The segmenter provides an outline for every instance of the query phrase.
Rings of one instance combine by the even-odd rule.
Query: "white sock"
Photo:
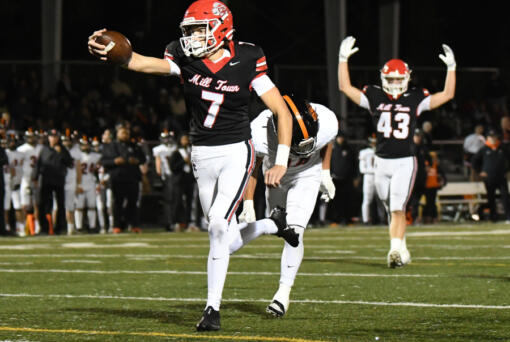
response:
[[[392,238],[390,244],[390,250],[400,250],[402,245],[402,240],[398,238]]]
[[[401,249],[403,250],[407,250],[406,241],[406,237],[404,236],[403,240],[402,238]]]
[[[273,297],[273,300],[277,300],[281,303],[283,304],[287,302],[289,298],[292,286],[287,285],[282,283],[280,283],[279,286],[279,288]]]
[[[76,229],[78,230],[82,229],[83,225],[83,210],[78,210],[78,209],[74,211],[75,217],[75,221]]]
[[[87,214],[89,226],[90,229],[95,229],[96,225],[96,213],[95,209],[89,209],[87,212]]]
[[[102,208],[99,208],[98,206],[97,211],[98,212],[97,217],[99,222],[100,228],[104,229],[105,227],[105,219]]]
[[[285,284],[289,287],[289,291],[293,284],[304,255],[304,248],[303,239],[304,229],[300,227],[294,227],[295,231],[299,234],[299,245],[295,247],[290,246],[286,241],[285,243],[281,260],[281,271],[280,284]]]
[[[72,233],[74,230],[74,223],[69,223],[68,221],[67,225],[67,229],[68,233]]]
[[[228,227],[228,222],[224,219],[212,218],[209,225],[210,249],[208,260],[207,274],[208,282],[208,297],[206,307],[212,306],[214,310],[219,311],[222,293],[228,269],[229,259],[229,244],[227,231]]]
[[[38,219],[35,219],[35,233],[38,234],[40,233],[41,229],[41,227]]]

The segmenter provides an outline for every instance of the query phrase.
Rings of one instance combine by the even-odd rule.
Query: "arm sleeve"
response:
[[[173,41],[167,45],[164,54],[164,58],[170,65],[170,75],[174,75],[179,76],[181,75],[181,71],[179,66],[183,52],[178,41]]]

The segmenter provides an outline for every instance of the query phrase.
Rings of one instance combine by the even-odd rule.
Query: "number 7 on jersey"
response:
[[[208,128],[212,128],[215,122],[220,109],[220,107],[224,100],[224,94],[220,93],[210,92],[211,91],[202,90],[201,99],[212,102],[208,109],[208,113],[204,121],[203,125]]]

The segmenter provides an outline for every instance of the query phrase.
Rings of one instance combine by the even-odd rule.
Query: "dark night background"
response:
[[[443,42],[449,44],[456,54],[459,68],[468,67],[510,67],[510,23],[504,2],[490,1],[483,3],[432,0],[428,1],[401,1],[400,57],[408,61],[410,65],[435,66],[442,62],[437,58]],[[105,27],[123,32],[131,41],[135,50],[144,54],[160,56],[167,42],[180,36],[178,25],[186,8],[192,1],[153,0],[147,21],[147,1],[102,1],[98,0],[78,1],[63,0],[62,60],[90,60],[86,47],[87,36],[96,29]],[[261,45],[272,64],[297,64],[318,65],[325,64],[325,31],[323,2],[315,0],[287,1],[258,0],[254,1],[232,0],[227,3],[234,14],[235,38]],[[0,37],[2,44],[0,60],[38,60],[41,54],[40,40],[40,1],[12,1],[2,0],[0,4],[1,19],[0,24]],[[357,38],[360,51],[352,62],[361,65],[378,65],[378,6],[376,0],[347,1],[347,32]]]

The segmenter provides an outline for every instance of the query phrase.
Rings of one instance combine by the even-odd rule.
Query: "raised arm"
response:
[[[361,99],[361,91],[355,87],[351,84],[348,66],[348,58],[359,50],[357,47],[354,47],[355,42],[355,38],[351,36],[347,36],[342,42],[340,46],[339,53],[338,78],[339,86],[339,90],[342,92],[350,99],[358,105],[360,105]]]
[[[430,100],[430,109],[435,109],[447,102],[453,98],[455,94],[456,80],[456,63],[455,59],[454,54],[451,48],[445,44],[442,45],[444,51],[444,55],[439,55],[442,61],[446,64],[447,68],[447,72],[443,91],[432,94]]]
[[[154,74],[166,75],[171,74],[172,70],[169,62],[164,59],[152,57],[144,56],[133,51],[132,56],[128,64],[121,66],[133,71]],[[89,53],[104,61],[107,61],[105,46],[96,42],[96,38],[102,35],[102,33],[107,29],[103,29],[94,32],[88,39],[88,47]]]

